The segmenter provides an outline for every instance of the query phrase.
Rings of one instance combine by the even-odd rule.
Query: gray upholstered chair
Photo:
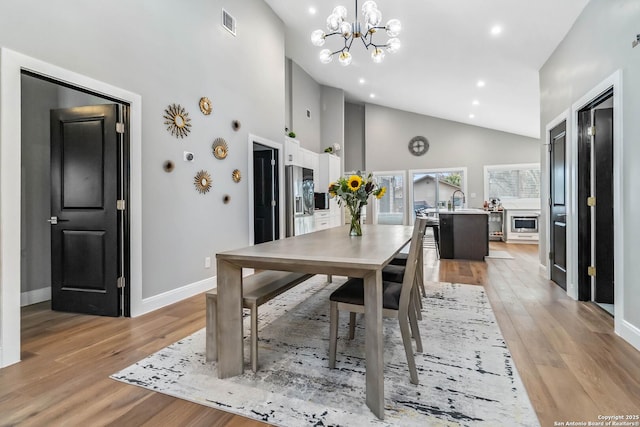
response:
[[[418,379],[411,338],[412,334],[416,341],[417,352],[422,352],[422,344],[415,311],[413,306],[415,294],[413,290],[419,254],[422,249],[422,238],[426,225],[426,220],[417,218],[413,232],[408,256],[402,283],[383,281],[383,316],[397,318],[399,322],[400,329],[410,373],[411,383],[418,384]],[[332,293],[330,297],[330,331],[329,364],[330,368],[335,369],[339,311],[347,311],[351,312],[349,337],[353,339],[355,313],[364,313],[364,284],[362,279],[352,278]]]

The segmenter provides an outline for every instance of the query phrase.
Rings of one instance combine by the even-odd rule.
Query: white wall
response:
[[[467,204],[471,207],[482,207],[484,199],[484,165],[491,165],[526,163],[537,163],[539,159],[539,140],[532,138],[436,118],[370,104],[365,105],[365,162],[368,171],[376,171],[462,167],[467,167]],[[421,156],[414,156],[408,150],[408,142],[415,136],[425,136],[430,144],[429,152]]]
[[[64,5],[38,0],[3,2],[0,17],[0,45],[13,50],[141,95],[143,100],[142,127],[143,298],[159,295],[215,275],[215,262],[211,269],[204,269],[204,256],[214,257],[216,252],[247,244],[248,193],[246,180],[236,185],[231,179],[231,171],[237,167],[244,173],[248,167],[247,136],[251,133],[278,141],[282,140],[284,126],[284,25],[264,2],[237,0],[232,3],[215,0],[193,0],[179,7],[166,0],[91,2],[68,0]],[[179,103],[187,109],[192,120],[192,132],[186,139],[178,140],[166,131],[162,117],[164,109],[171,103]],[[213,178],[213,190],[204,196],[196,192],[192,183],[194,174],[201,169],[209,170]],[[212,157],[211,144],[216,137],[224,137],[229,145],[229,156],[223,162]],[[220,26],[222,6],[237,19],[237,38]],[[198,100],[203,96],[209,97],[213,104],[213,115],[205,116],[198,110]],[[187,164],[181,161],[183,150],[193,151],[197,157],[194,163]],[[177,166],[173,173],[167,174],[161,169],[164,160],[174,160]],[[243,125],[239,132],[232,131],[230,122],[239,119]],[[221,202],[224,193],[232,195],[232,202],[227,206]]]
[[[621,69],[622,77],[621,91],[613,95],[622,97],[622,128],[618,135],[622,140],[622,163],[617,170],[621,172],[620,216],[623,220],[613,226],[624,239],[621,243],[622,253],[615,253],[616,263],[624,265],[623,276],[616,276],[616,304],[623,303],[623,318],[616,317],[616,330],[640,349],[640,283],[637,279],[640,275],[640,265],[637,261],[640,256],[640,225],[636,219],[640,207],[637,186],[640,181],[640,169],[636,166],[640,158],[640,129],[637,124],[640,113],[640,46],[632,49],[631,42],[640,31],[640,3],[636,0],[591,0],[563,41],[540,70],[541,98],[541,135],[545,136],[545,126],[615,72]],[[545,263],[546,245],[540,244],[541,263]]]

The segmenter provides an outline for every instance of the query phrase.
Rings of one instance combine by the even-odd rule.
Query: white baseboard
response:
[[[140,309],[136,316],[142,315],[169,305],[216,287],[216,277],[214,276],[209,278],[180,287],[164,293],[143,299]]]
[[[42,288],[21,293],[21,307],[47,301],[51,299],[51,287]]]
[[[626,320],[622,320],[616,333],[628,342],[635,348],[640,351],[640,328],[636,327],[627,321]]]
[[[544,277],[547,278],[547,269],[546,265],[542,264],[539,264],[539,274]]]
[[[135,317],[139,316],[172,304],[201,293],[205,292],[216,287],[217,285],[217,276],[212,276],[212,277],[204,279],[164,293],[143,299],[140,311],[136,313]],[[243,269],[243,277],[254,273],[254,269]]]

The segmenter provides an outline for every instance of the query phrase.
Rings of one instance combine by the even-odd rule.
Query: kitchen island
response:
[[[489,233],[488,212],[480,209],[462,209],[453,211],[439,211],[440,238],[440,255],[442,259],[458,259],[477,260],[484,261],[484,257],[489,254]]]

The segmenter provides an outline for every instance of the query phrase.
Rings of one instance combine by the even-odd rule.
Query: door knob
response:
[[[66,222],[70,220],[60,219],[56,216],[51,216],[51,218],[47,220],[48,223],[49,221],[51,225],[55,225],[59,223],[57,222]]]

